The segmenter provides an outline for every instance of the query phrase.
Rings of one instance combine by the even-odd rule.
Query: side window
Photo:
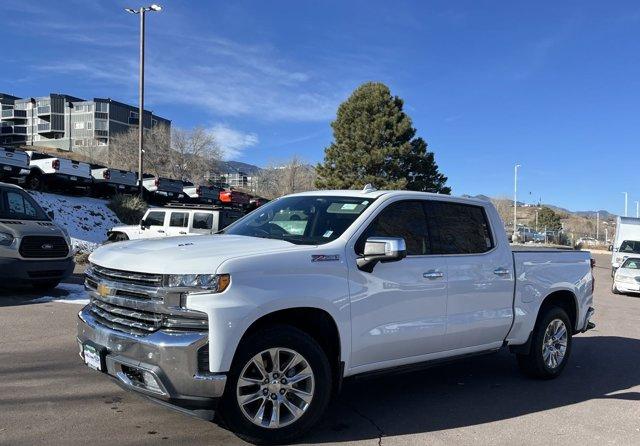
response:
[[[208,230],[212,230],[213,220],[213,214],[209,213],[194,213],[193,224],[193,229]]]
[[[145,219],[148,225],[153,226],[163,226],[164,224],[165,212],[153,211],[155,212],[149,212],[149,213]]]
[[[185,212],[173,212],[171,213],[170,222],[170,226],[173,227],[188,227],[188,222],[189,214]]]
[[[33,205],[26,200],[21,194],[11,191],[7,191],[6,196],[7,196],[7,200],[9,215],[14,218],[27,217],[36,218],[37,212]]]
[[[367,237],[400,237],[404,238],[407,248],[407,255],[426,255],[432,252],[425,209],[422,201],[403,201],[390,204],[378,215],[361,236],[356,245],[356,253],[362,254]]]
[[[440,254],[466,254],[483,253],[492,249],[494,245],[488,220],[482,207],[478,206],[447,202],[441,202],[433,201],[430,206],[438,227],[437,235],[434,239],[434,252]]]

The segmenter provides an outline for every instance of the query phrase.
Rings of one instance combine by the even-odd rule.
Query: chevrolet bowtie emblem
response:
[[[106,285],[101,283],[101,284],[98,285],[97,290],[98,294],[103,297],[108,296],[110,293],[110,288]]]

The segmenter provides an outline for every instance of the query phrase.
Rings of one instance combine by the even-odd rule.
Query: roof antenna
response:
[[[364,193],[368,193],[376,191],[376,188],[371,184],[369,183],[365,185],[362,191]]]

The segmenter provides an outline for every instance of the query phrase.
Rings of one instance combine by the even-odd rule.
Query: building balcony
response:
[[[27,110],[10,109],[6,109],[1,111],[1,118],[6,119],[27,119]]]
[[[0,134],[5,135],[25,135],[27,134],[27,130],[25,126],[19,126],[7,125],[9,126],[4,126],[0,127]]]
[[[37,109],[37,115],[39,116],[46,115],[50,115],[51,113],[51,106],[38,106]]]
[[[49,123],[41,123],[37,125],[37,133],[64,133],[64,129],[58,129],[52,128],[51,124]]]

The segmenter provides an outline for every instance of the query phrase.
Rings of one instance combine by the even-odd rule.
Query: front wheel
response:
[[[622,293],[617,289],[617,288],[615,284],[615,281],[612,286],[612,293],[618,295]]]
[[[540,316],[532,335],[532,339],[529,354],[517,354],[518,365],[524,373],[535,378],[550,379],[558,377],[566,365],[570,355],[572,343],[572,333],[570,320],[565,311],[561,308],[553,306],[546,308]]]
[[[288,442],[306,433],[320,418],[329,403],[332,385],[331,369],[327,356],[315,340],[304,332],[289,326],[276,326],[256,333],[242,342],[230,371],[222,404],[222,416],[232,431],[245,440],[259,444],[268,444]]]

